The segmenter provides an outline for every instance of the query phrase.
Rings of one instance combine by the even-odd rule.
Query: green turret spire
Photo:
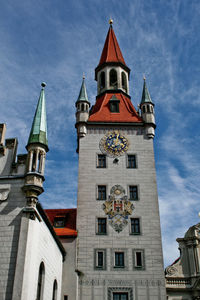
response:
[[[144,81],[143,90],[142,97],[140,105],[144,103],[150,103],[154,104],[153,103],[151,99],[151,97],[148,90],[146,83],[146,79],[144,76]]]
[[[47,85],[44,83],[41,84],[42,87],[35,114],[33,121],[31,130],[28,141],[28,144],[38,143],[42,144],[46,146],[48,151],[47,129],[46,114],[45,98],[44,87]]]
[[[83,78],[81,87],[79,95],[76,103],[81,102],[86,102],[90,103],[89,102],[86,89],[85,82],[85,77],[83,74]]]

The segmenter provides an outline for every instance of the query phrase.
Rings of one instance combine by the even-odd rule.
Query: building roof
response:
[[[110,25],[107,36],[105,42],[104,46],[98,66],[99,66],[104,63],[111,62],[118,62],[123,64],[126,65],[116,37],[113,29],[112,25]]]
[[[77,211],[76,208],[73,208],[69,209],[46,209],[45,212],[57,235],[57,236],[62,237],[75,237],[77,236],[76,225],[76,215]],[[65,226],[61,228],[54,227],[54,219],[57,217],[64,217],[65,219]]]
[[[42,88],[40,94],[40,95],[34,117],[28,141],[28,144],[39,143],[43,144],[44,145],[48,148],[47,130],[46,113],[45,97],[44,88],[46,84],[44,83],[41,84]]]
[[[88,102],[90,104],[89,100],[88,99],[87,92],[85,84],[85,77],[83,77],[82,83],[80,91],[76,104],[79,102]]]
[[[92,107],[90,115],[88,122],[112,122],[131,123],[129,122],[138,123],[143,123],[142,119],[138,114],[135,109],[129,97],[125,96],[123,93],[117,92],[115,93],[105,93],[99,97],[98,97],[94,106]],[[118,98],[115,101],[118,99],[119,103],[119,113],[114,113],[110,111],[110,106],[109,101],[113,99],[113,97]]]

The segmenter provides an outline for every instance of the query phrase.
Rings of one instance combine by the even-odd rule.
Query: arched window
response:
[[[145,113],[145,106],[143,106],[142,109],[143,109],[143,113]]]
[[[37,298],[35,299],[40,300],[44,299],[43,298],[44,284],[45,269],[43,261],[40,265],[38,278],[37,293]]]
[[[100,77],[100,89],[101,89],[105,88],[105,72],[101,72]]]
[[[147,105],[147,112],[150,113],[150,105]]]
[[[124,72],[122,72],[121,75],[122,84],[122,88],[127,92],[127,83],[126,76]]]
[[[81,107],[81,111],[84,111],[84,104],[82,102]]]
[[[55,280],[54,279],[53,290],[52,300],[57,300],[57,281]]]
[[[117,74],[116,70],[112,69],[111,68],[110,75],[110,86],[114,88],[117,88]]]

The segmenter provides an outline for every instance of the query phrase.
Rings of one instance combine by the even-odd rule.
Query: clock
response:
[[[101,151],[111,157],[114,157],[123,155],[128,149],[129,144],[127,138],[122,135],[117,131],[112,131],[114,132],[110,132],[101,139],[99,146]]]

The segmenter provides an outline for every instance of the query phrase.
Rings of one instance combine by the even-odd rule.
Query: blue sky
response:
[[[131,68],[130,93],[135,107],[140,102],[143,82],[143,74],[146,75],[148,88],[155,104],[157,125],[155,143],[155,148],[157,175],[165,264],[171,264],[178,256],[176,238],[183,236],[188,227],[198,222],[200,187],[199,183],[200,173],[199,135],[200,95],[200,61],[199,57],[200,41],[199,33],[200,23],[200,0],[126,0],[122,1],[88,0],[54,0],[32,1],[28,0],[12,1],[8,0],[1,3],[0,18],[0,122],[7,124],[7,138],[17,136],[19,140],[19,153],[25,153],[25,148],[38,98],[42,81],[47,82],[46,95],[49,145],[50,151],[47,156],[46,170],[45,193],[39,198],[45,208],[68,207],[76,207],[76,199],[78,158],[76,153],[75,106],[84,72],[86,76],[87,89],[90,102],[94,104],[96,93],[96,83],[94,79],[94,69],[98,63],[109,26],[108,21],[111,15],[114,21],[113,26],[127,65]]]

